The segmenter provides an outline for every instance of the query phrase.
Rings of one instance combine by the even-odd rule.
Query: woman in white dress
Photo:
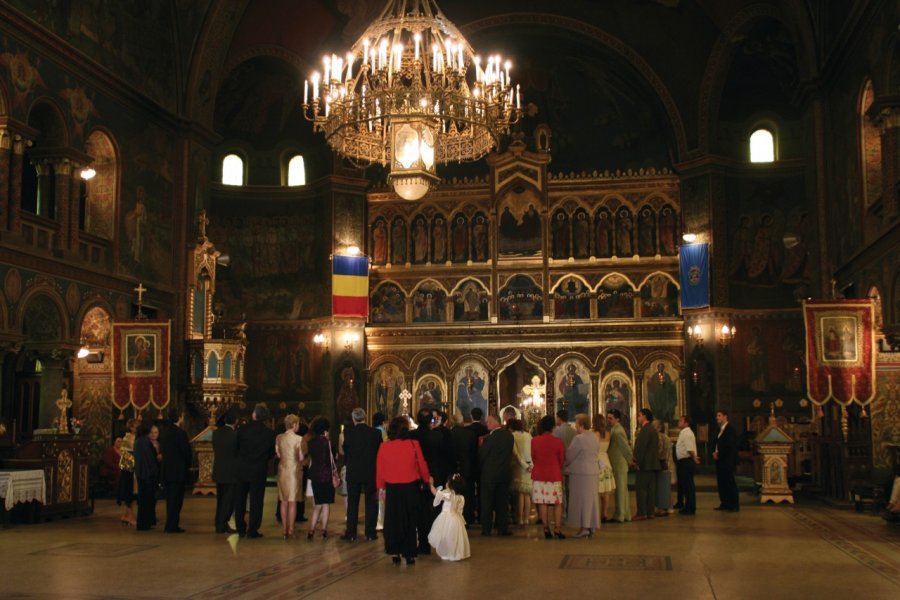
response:
[[[533,485],[531,474],[533,467],[531,452],[532,435],[525,431],[521,420],[510,418],[507,422],[507,428],[513,433],[514,441],[513,452],[516,463],[513,468],[513,476],[512,487],[517,495],[517,523],[521,525],[529,525],[531,509],[531,497]]]
[[[597,459],[600,470],[599,477],[599,492],[601,523],[609,522],[611,518],[608,514],[609,502],[611,494],[617,488],[611,463],[608,453],[611,437],[606,428],[607,423],[605,418],[599,414],[594,414],[592,421],[592,430],[598,441],[600,448]]]
[[[441,512],[434,521],[428,536],[429,543],[443,560],[456,561],[470,557],[470,547],[464,519],[462,515],[465,502],[464,496],[456,492],[466,485],[460,474],[454,474],[448,479],[446,488],[430,486],[435,497],[433,503],[435,507],[443,503]]]

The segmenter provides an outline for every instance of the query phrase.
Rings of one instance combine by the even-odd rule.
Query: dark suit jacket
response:
[[[478,439],[487,434],[488,430],[486,426],[481,422],[474,422],[470,424],[465,426],[465,428],[471,430],[475,435],[477,445]]]
[[[514,440],[512,433],[504,428],[498,428],[486,436],[478,451],[479,465],[482,480],[492,482],[510,482],[512,477],[512,465],[511,465]]]
[[[718,455],[717,464],[728,469],[733,469],[736,465],[738,461],[738,440],[736,432],[733,426],[729,423],[715,440],[713,449],[718,451]]]
[[[411,433],[411,437],[419,442],[430,473],[434,480],[436,486],[445,485],[448,478],[456,469],[456,464],[450,432],[444,426],[433,429],[420,427]]]
[[[376,461],[378,450],[382,440],[381,432],[363,423],[345,429],[343,447],[346,470],[346,480],[351,483],[374,483],[376,474]]]
[[[226,425],[213,431],[212,442],[214,454],[213,472],[212,475],[215,482],[221,484],[229,484],[236,483],[236,447],[237,435],[235,429]]]
[[[180,482],[185,481],[192,462],[192,451],[187,433],[181,428],[172,422],[161,432],[159,440],[162,455],[161,472],[161,480],[167,482]]]
[[[147,435],[141,435],[135,442],[134,450],[135,458],[135,476],[140,480],[155,482],[158,478],[159,472],[159,464],[156,458],[156,451]]]
[[[264,482],[268,473],[268,462],[275,456],[275,433],[261,422],[251,420],[248,424],[238,429],[236,435],[236,451],[237,457],[236,478],[238,482]]]
[[[466,427],[454,426],[450,431],[453,448],[458,470],[461,475],[468,480],[472,475],[474,466],[477,460],[477,438],[475,432]]]
[[[660,470],[659,448],[659,436],[652,424],[648,423],[641,428],[641,429],[636,439],[634,451],[634,457],[640,471],[656,471]]]

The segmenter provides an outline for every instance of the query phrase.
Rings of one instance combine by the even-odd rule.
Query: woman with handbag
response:
[[[323,540],[328,537],[327,528],[330,511],[330,504],[334,503],[335,497],[335,488],[340,485],[340,478],[335,467],[334,458],[328,434],[330,423],[325,417],[317,417],[311,424],[312,439],[308,442],[309,454],[311,460],[308,472],[308,478],[314,502],[314,507],[310,521],[310,526],[307,536],[307,540],[312,540],[315,534],[316,526],[321,518]]]
[[[134,491],[135,483],[134,471],[135,465],[134,449],[136,433],[140,420],[133,418],[128,420],[126,425],[127,431],[123,437],[121,445],[119,449],[120,453],[119,463],[120,475],[118,483],[116,500],[118,505],[124,507],[120,520],[121,524],[135,527],[136,521],[132,507],[135,497]]]
[[[431,486],[433,483],[418,440],[408,439],[409,421],[406,416],[398,416],[391,420],[387,430],[388,440],[379,446],[376,465],[376,483],[379,495],[384,497],[385,501],[383,534],[386,553],[392,555],[393,565],[399,565],[401,555],[406,558],[407,565],[415,564],[417,553],[417,523],[421,509],[420,500],[420,485]]]

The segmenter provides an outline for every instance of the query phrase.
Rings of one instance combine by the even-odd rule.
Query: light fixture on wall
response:
[[[702,326],[698,323],[691,326],[688,326],[687,331],[688,336],[697,344],[702,344],[704,340],[703,339],[703,331]]]
[[[377,163],[388,167],[388,180],[402,199],[419,200],[437,179],[435,164],[476,160],[488,153],[522,115],[518,85],[514,90],[510,78],[511,63],[494,54],[482,59],[432,0],[389,0],[377,19],[366,30],[345,55],[330,54],[323,57],[323,73],[315,72],[304,84],[303,114],[336,152],[362,167]]]
[[[86,181],[90,180],[95,177],[97,173],[94,169],[90,167],[85,167],[87,168],[82,169],[79,174],[82,179]]]
[[[345,351],[350,352],[353,350],[354,345],[358,342],[360,338],[359,333],[350,331],[352,332],[346,332],[343,337],[344,347]]]
[[[688,232],[684,233],[683,232],[682,239],[687,243],[692,243],[696,242],[698,238],[697,234]]]
[[[720,345],[726,348],[734,338],[737,329],[733,326],[729,326],[726,322],[717,330],[717,338]]]

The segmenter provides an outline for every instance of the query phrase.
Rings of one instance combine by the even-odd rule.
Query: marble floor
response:
[[[675,515],[644,522],[604,526],[593,539],[544,540],[539,526],[518,527],[511,538],[484,537],[470,529],[472,558],[458,563],[443,562],[435,556],[421,557],[414,567],[394,567],[379,542],[346,542],[337,538],[343,532],[343,505],[335,503],[328,539],[282,541],[274,515],[275,489],[267,488],[263,539],[250,540],[212,533],[211,521],[215,500],[209,497],[187,497],[182,515],[186,535],[166,535],[156,531],[138,532],[119,524],[117,508],[112,500],[98,500],[93,516],[35,524],[14,524],[0,531],[0,599],[215,598],[470,598],[557,598],[588,593],[591,597],[630,598],[751,599],[835,598],[850,594],[867,600],[900,598],[900,528],[871,515],[834,509],[815,503],[761,507],[750,494],[742,494],[743,508],[738,514],[712,511],[718,501],[714,492],[699,492],[699,511],[693,518]]]

